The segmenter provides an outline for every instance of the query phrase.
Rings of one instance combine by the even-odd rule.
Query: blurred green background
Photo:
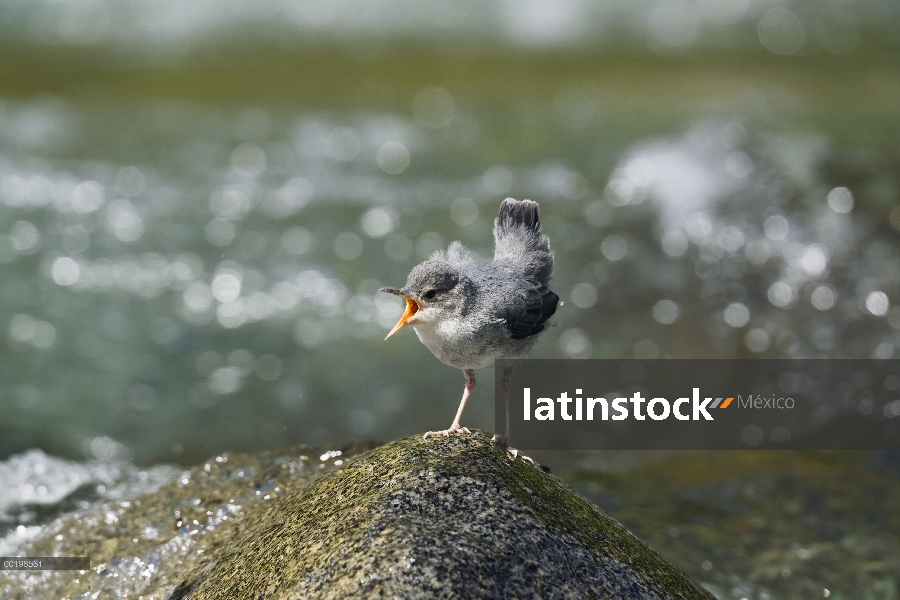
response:
[[[195,463],[217,452],[361,438],[389,439],[448,426],[462,390],[462,375],[433,358],[409,330],[383,343],[403,304],[375,289],[402,284],[412,266],[456,238],[487,259],[492,252],[490,228],[505,196],[538,200],[557,263],[552,287],[565,302],[532,357],[897,357],[900,332],[900,4],[892,0],[435,1],[139,0],[5,1],[0,14],[0,460],[34,447],[75,460]],[[603,503],[607,462],[559,454],[549,459],[581,473],[582,491]],[[897,500],[897,458],[845,456],[823,464],[871,471]],[[876,597],[897,597],[896,562],[850,572],[871,574],[852,587]],[[491,373],[484,372],[463,424],[493,431]],[[762,598],[779,587],[747,577],[716,589]],[[895,529],[874,554],[897,548],[896,505],[876,518],[874,530]],[[806,458],[748,466],[778,482],[774,464],[808,477]],[[808,577],[794,591],[823,598],[823,587]],[[689,572],[710,582],[716,570],[691,563]],[[778,583],[788,585],[782,570],[761,570]]]

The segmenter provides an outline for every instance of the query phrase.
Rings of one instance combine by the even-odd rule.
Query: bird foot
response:
[[[462,427],[455,423],[451,427],[445,430],[435,431],[430,431],[426,432],[423,436],[423,440],[427,440],[429,437],[433,437],[442,435],[448,437],[452,434],[467,434],[465,435],[472,433],[466,427]]]
[[[549,468],[539,464],[510,445],[508,437],[495,434],[493,438],[494,443],[499,447],[505,450],[512,460],[521,460],[538,468],[546,472],[549,472]]]

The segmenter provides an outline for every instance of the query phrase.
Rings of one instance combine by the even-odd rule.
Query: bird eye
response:
[[[432,299],[436,296],[437,292],[437,291],[433,289],[424,293],[422,297],[427,300],[431,300]]]

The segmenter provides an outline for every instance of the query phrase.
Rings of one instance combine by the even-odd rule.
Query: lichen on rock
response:
[[[99,506],[61,519],[33,544],[32,553],[92,555],[93,570],[81,574],[21,575],[13,583],[23,584],[29,576],[38,588],[71,597],[106,590],[104,597],[186,598],[368,598],[372,597],[597,598],[712,598],[617,522],[555,478],[497,448],[486,434],[475,431],[471,435],[423,440],[417,435],[370,449],[363,445],[331,450],[298,448],[293,451],[219,458],[183,474],[155,493],[134,499],[126,506]],[[26,597],[13,591],[0,599]]]

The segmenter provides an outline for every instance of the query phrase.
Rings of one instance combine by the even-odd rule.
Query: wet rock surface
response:
[[[520,460],[512,460],[484,434],[476,431],[469,436],[423,440],[418,435],[374,448],[365,444],[317,449],[302,447],[256,455],[222,455],[183,473],[155,492],[127,501],[103,502],[57,520],[26,550],[29,555],[91,555],[90,572],[0,572],[0,599],[47,597],[241,598],[454,597],[526,598],[712,598],[618,523],[552,476]]]

